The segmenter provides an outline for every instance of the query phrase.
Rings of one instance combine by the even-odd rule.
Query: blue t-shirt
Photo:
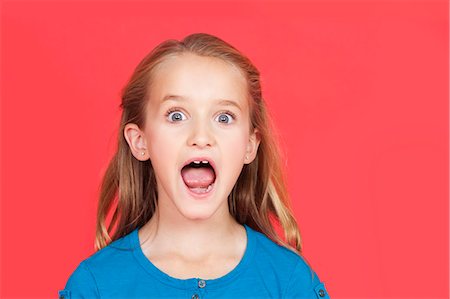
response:
[[[277,244],[261,233],[244,224],[247,235],[247,244],[244,255],[236,267],[225,275],[216,279],[204,279],[198,278],[180,279],[170,276],[159,269],[145,256],[139,242],[138,227],[127,235],[111,243],[88,258],[81,262],[69,278],[64,289],[59,291],[59,298],[69,299],[84,298],[183,298],[187,299],[240,298],[258,299],[263,298],[275,298],[292,299],[296,298],[323,299],[329,298],[326,288],[317,275],[308,265],[301,256],[286,248]]]

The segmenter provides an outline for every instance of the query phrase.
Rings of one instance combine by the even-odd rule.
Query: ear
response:
[[[140,161],[144,161],[149,159],[149,155],[145,138],[145,135],[136,124],[130,123],[125,125],[124,132],[124,136],[127,142],[134,157]]]
[[[250,164],[256,157],[258,149],[260,142],[260,136],[259,131],[255,128],[252,134],[250,134],[249,139],[247,146],[246,155],[244,161],[245,164]]]

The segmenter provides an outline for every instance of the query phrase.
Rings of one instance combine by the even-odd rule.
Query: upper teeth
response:
[[[193,161],[193,163],[198,164],[203,163],[204,164],[208,164],[209,162],[205,160],[203,161]]]

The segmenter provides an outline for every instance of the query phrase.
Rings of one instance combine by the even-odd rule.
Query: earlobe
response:
[[[124,136],[130,148],[131,152],[135,158],[141,161],[148,160],[148,152],[146,144],[145,136],[143,131],[141,131],[137,125],[132,123],[130,123],[125,126],[124,131]]]

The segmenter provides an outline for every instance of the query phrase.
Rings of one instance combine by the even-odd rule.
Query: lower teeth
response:
[[[190,189],[197,193],[205,193],[209,192],[212,188],[212,184],[210,185],[206,188],[192,188]]]

